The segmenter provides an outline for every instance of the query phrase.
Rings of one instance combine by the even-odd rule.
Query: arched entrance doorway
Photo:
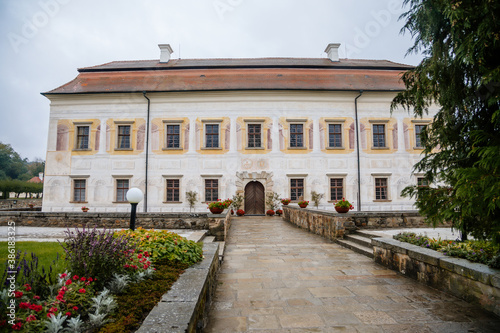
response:
[[[250,181],[245,187],[245,214],[250,215],[265,215],[265,191],[264,187],[260,182],[256,181]]]

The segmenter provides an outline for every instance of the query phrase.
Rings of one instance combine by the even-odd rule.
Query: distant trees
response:
[[[34,193],[38,198],[43,189],[43,184],[28,182],[27,181],[36,176],[44,172],[45,162],[38,158],[31,162],[26,158],[23,159],[11,146],[11,145],[0,142],[0,192],[2,192],[2,198],[7,199],[9,193],[14,192],[18,198],[20,193],[28,193],[31,197]]]

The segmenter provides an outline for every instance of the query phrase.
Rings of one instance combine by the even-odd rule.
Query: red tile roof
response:
[[[405,88],[400,79],[401,73],[413,67],[384,60],[352,60],[342,59],[338,62],[333,62],[328,59],[263,58],[265,59],[175,59],[163,64],[156,60],[134,61],[121,61],[79,69],[79,74],[75,79],[64,85],[43,95],[61,94],[140,92],[205,91],[224,90],[346,90],[397,91]]]
[[[29,180],[28,181],[28,182],[35,183],[43,183],[43,181],[37,176],[34,177]]]

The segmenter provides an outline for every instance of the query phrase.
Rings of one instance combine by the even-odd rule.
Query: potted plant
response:
[[[237,194],[233,196],[231,200],[232,200],[231,208],[236,212],[238,210],[239,210],[243,203],[244,197],[244,196],[240,194]]]
[[[298,204],[300,207],[301,208],[306,208],[308,206],[309,202],[309,201],[302,200],[298,202]]]
[[[270,216],[274,216],[275,215],[275,211],[271,209],[269,209],[268,211],[267,209],[266,215]]]
[[[207,203],[208,207],[212,214],[220,214],[230,205],[225,201],[221,201],[219,198],[217,201],[213,202]]]
[[[34,207],[34,203],[32,202],[31,201],[28,205],[30,209],[33,209]]]
[[[339,213],[346,213],[354,208],[349,201],[345,200],[343,197],[341,201],[336,201],[334,206],[336,211]]]
[[[276,213],[279,217],[280,216],[283,214],[283,210],[279,209],[276,211]]]
[[[88,212],[89,210],[89,208],[85,206],[82,206],[81,208],[82,212]]]
[[[321,200],[324,196],[324,194],[315,192],[316,191],[312,191],[311,193],[312,199],[316,208],[318,208]]]
[[[242,209],[238,209],[236,212],[237,215],[239,216],[243,216],[245,213]]]
[[[288,205],[291,201],[290,199],[286,198],[285,199],[281,199],[281,203],[284,205]]]
[[[195,191],[187,191],[186,193],[186,197],[190,207],[190,212],[195,205],[197,200],[197,192]]]

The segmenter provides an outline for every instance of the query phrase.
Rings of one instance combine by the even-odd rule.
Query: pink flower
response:
[[[36,317],[32,314],[30,315],[26,318],[26,322],[30,322],[36,320]]]
[[[35,295],[34,297],[33,295],[33,299],[38,300],[40,299],[40,297]]]
[[[51,307],[49,310],[49,312],[56,312],[59,310],[55,307]]]

